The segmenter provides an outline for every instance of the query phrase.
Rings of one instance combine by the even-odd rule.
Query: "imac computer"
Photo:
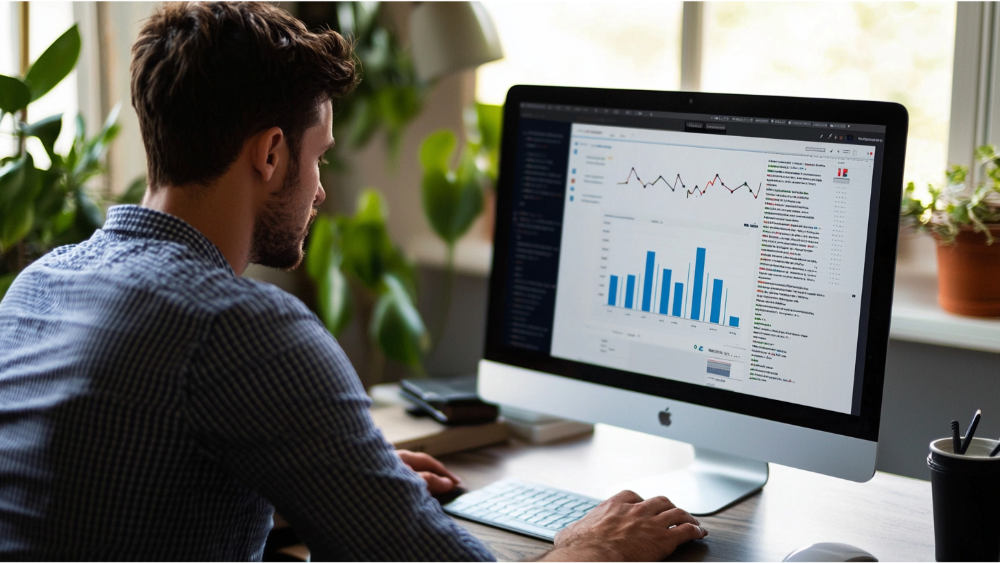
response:
[[[649,481],[641,496],[663,494],[693,514],[711,514],[755,492],[768,481],[768,461],[855,481],[869,481],[875,469],[892,296],[907,122],[906,109],[893,103],[696,93],[518,86],[509,91],[504,111],[494,251],[485,353],[478,370],[478,388],[483,400],[585,422],[604,423],[694,444],[696,461],[688,468]]]

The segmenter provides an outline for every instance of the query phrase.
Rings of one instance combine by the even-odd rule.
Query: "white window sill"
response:
[[[891,339],[989,352],[1000,353],[1000,319],[979,319],[959,316],[944,312],[937,303],[937,284],[935,271],[901,266],[897,271],[890,334]],[[456,246],[455,264],[457,273],[475,277],[488,277],[492,264],[492,244],[483,238],[469,237],[460,241]],[[439,268],[445,265],[445,244],[433,236],[414,237],[406,249],[408,254],[418,265]]]
[[[455,253],[455,268],[457,273],[477,277],[488,277],[492,266],[493,249],[492,242],[480,237],[469,236],[462,239],[456,244]],[[446,255],[446,245],[439,239],[431,235],[423,235],[412,238],[405,246],[405,251],[411,259],[419,265],[440,268],[445,267]]]
[[[1000,353],[1000,319],[983,319],[958,316],[943,311],[937,301],[937,279],[933,272],[912,272],[900,267],[896,278],[890,335],[892,339],[989,352]]]

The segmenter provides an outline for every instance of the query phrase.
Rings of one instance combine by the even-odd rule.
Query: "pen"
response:
[[[959,423],[956,419],[951,422],[951,426],[953,437],[953,453],[957,454],[961,454],[961,438],[959,432]]]
[[[993,457],[1000,453],[1000,444],[998,444],[992,451],[989,456],[989,457]]]
[[[972,420],[961,445],[961,454],[964,455],[970,445],[977,427],[981,418],[981,410],[977,410]]]

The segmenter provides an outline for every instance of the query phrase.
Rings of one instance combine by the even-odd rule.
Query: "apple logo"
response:
[[[667,408],[659,412],[658,416],[660,424],[664,426],[670,426],[672,422],[671,419],[671,414],[669,411],[669,406]]]

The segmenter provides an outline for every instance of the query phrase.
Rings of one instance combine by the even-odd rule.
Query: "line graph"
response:
[[[758,199],[762,184],[761,182],[755,192],[746,181],[734,188],[727,186],[718,173],[713,179],[705,183],[704,187],[694,186],[695,188],[688,190],[679,173],[677,174],[672,184],[661,175],[651,182],[644,182],[640,177],[634,166],[632,167],[627,178],[624,182],[618,182],[617,185],[629,185],[633,177],[641,184],[644,189],[653,186],[662,181],[663,184],[673,192],[677,191],[677,184],[685,191],[687,199],[693,195],[704,196],[707,192],[708,188],[718,183],[731,194],[745,187],[754,200]]]

